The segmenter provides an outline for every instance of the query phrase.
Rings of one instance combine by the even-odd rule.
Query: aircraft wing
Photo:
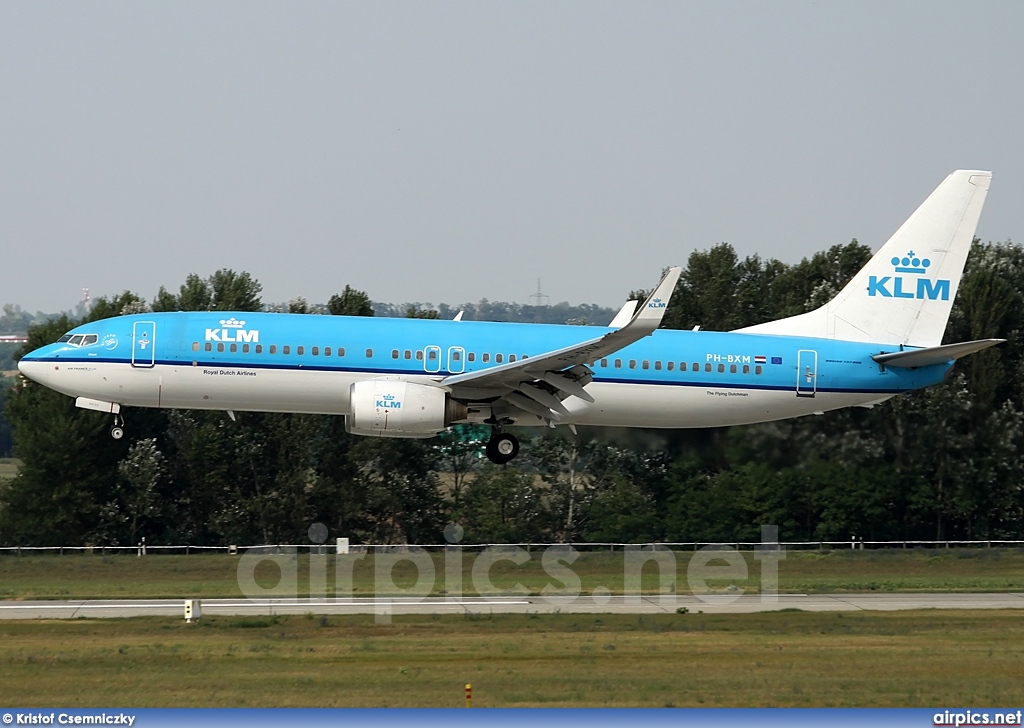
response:
[[[609,355],[649,335],[659,327],[682,268],[674,267],[668,270],[656,288],[624,326],[601,336],[553,351],[476,371],[448,376],[439,381],[440,386],[451,387],[456,396],[472,395],[473,390],[482,397],[502,399],[513,407],[538,416],[552,423],[568,412],[561,403],[562,399],[573,395],[592,403],[595,399],[583,389],[594,378],[587,364]]]

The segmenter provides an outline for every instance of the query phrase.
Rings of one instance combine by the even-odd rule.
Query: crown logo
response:
[[[895,256],[891,259],[891,263],[895,266],[895,271],[899,273],[907,273],[921,275],[925,275],[932,262],[927,258],[919,259],[913,251],[909,251],[907,255],[902,258]]]
[[[225,320],[220,321],[221,326],[225,328],[241,328],[245,326],[245,321],[236,320],[233,316],[232,318]]]
[[[395,399],[395,396],[390,394],[384,394],[383,399],[387,401],[391,401]]]

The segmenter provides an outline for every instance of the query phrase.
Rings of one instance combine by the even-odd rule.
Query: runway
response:
[[[813,612],[840,611],[886,611],[932,609],[1024,609],[1024,593],[868,593],[864,594],[783,594],[776,597],[756,595],[678,596],[673,595],[632,597],[596,595],[574,597],[558,596],[435,598],[396,597],[340,599],[206,599],[200,604],[204,616],[259,616],[315,614],[320,615],[371,614],[379,615],[525,613],[550,614],[643,614],[674,613],[683,607],[692,613],[754,613],[786,609]],[[57,619],[162,616],[184,618],[184,599],[0,601],[0,619]]]

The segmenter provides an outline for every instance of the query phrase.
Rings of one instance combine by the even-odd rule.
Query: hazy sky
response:
[[[263,283],[265,302],[302,296],[320,303],[349,284],[384,302],[527,301],[539,279],[552,300],[617,305],[633,288],[653,286],[665,265],[684,264],[690,252],[727,240],[740,252],[791,261],[854,238],[877,248],[949,172],[957,168],[992,169],[995,177],[978,233],[985,240],[1024,239],[1024,3],[1018,2],[399,2],[0,2],[0,301],[48,311],[72,308],[87,285],[95,296],[131,289],[150,300],[161,284],[175,291],[191,271],[205,276],[222,267],[248,271]]]

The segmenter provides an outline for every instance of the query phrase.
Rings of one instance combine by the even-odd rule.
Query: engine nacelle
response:
[[[455,421],[464,419],[469,415],[466,406],[451,399],[449,393],[438,387],[413,383],[400,380],[375,379],[356,382],[350,386],[350,412],[346,417],[346,431],[352,434],[372,436],[414,438],[429,438],[444,430]]]

